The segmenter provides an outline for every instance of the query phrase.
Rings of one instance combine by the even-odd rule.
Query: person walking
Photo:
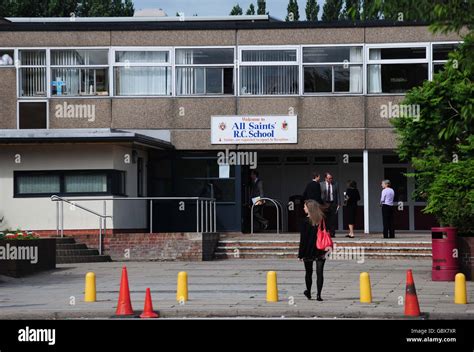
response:
[[[321,205],[323,202],[321,196],[320,174],[315,169],[312,174],[312,181],[308,183],[303,193],[303,201],[305,201],[309,199],[313,199]]]
[[[358,202],[360,199],[360,194],[358,190],[356,181],[348,180],[347,183],[347,188],[344,196],[345,202],[345,212],[347,212],[347,219],[349,230],[349,234],[345,236],[349,238],[354,238],[354,227],[356,222],[357,208]]]
[[[339,193],[339,187],[337,183],[338,182],[334,182],[333,177],[330,173],[325,173],[325,180],[320,183],[321,189],[322,199],[327,207],[325,213],[326,215],[328,228],[331,235],[331,237],[335,237],[336,226],[337,218],[337,213],[341,205]]]
[[[394,191],[391,187],[390,180],[383,180],[381,183],[382,190],[380,204],[382,209],[383,231],[383,238],[395,238],[395,233],[393,221],[393,211]]]
[[[323,271],[326,258],[326,251],[320,250],[316,247],[317,235],[318,228],[324,218],[324,214],[319,205],[315,200],[310,199],[305,201],[304,206],[304,210],[307,215],[306,219],[302,222],[300,234],[300,242],[299,246],[298,259],[304,262],[305,272],[305,279],[306,289],[303,294],[309,299],[311,299],[312,278],[313,272],[313,263],[316,262],[317,286],[317,301],[323,301],[321,294],[324,281]]]
[[[263,211],[264,201],[259,199],[264,197],[263,186],[263,181],[259,178],[259,174],[257,170],[252,170],[250,176],[251,176],[250,197],[254,205],[253,210],[253,214],[254,218],[263,230],[268,229],[269,221],[263,217]],[[254,232],[255,230],[255,221],[254,224]]]

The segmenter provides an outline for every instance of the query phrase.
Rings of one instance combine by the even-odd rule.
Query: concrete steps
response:
[[[414,241],[392,240],[336,240],[334,241],[336,251],[333,253],[354,253],[363,254],[364,258],[383,259],[387,258],[394,259],[422,259],[431,258],[431,241]],[[215,254],[216,259],[273,258],[296,258],[298,253],[299,241],[293,240],[256,240],[224,239],[219,241]]]
[[[99,255],[98,250],[94,249],[89,249],[86,244],[76,243],[75,238],[69,237],[65,237],[61,238],[56,238],[56,264],[82,263],[103,262],[107,262],[111,261],[110,256],[106,255]]]

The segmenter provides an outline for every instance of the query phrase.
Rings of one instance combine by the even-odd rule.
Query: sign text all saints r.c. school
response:
[[[297,143],[297,116],[293,115],[271,116],[211,116],[211,144],[288,144]]]

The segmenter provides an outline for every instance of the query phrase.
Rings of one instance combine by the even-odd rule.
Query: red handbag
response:
[[[318,228],[316,245],[317,249],[322,250],[329,250],[333,248],[333,242],[329,232],[326,228],[324,219],[322,219],[322,223]]]

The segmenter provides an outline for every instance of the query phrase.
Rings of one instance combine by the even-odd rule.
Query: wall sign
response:
[[[211,144],[288,144],[297,143],[297,115],[269,116],[257,116],[248,115],[244,116],[211,116]]]

